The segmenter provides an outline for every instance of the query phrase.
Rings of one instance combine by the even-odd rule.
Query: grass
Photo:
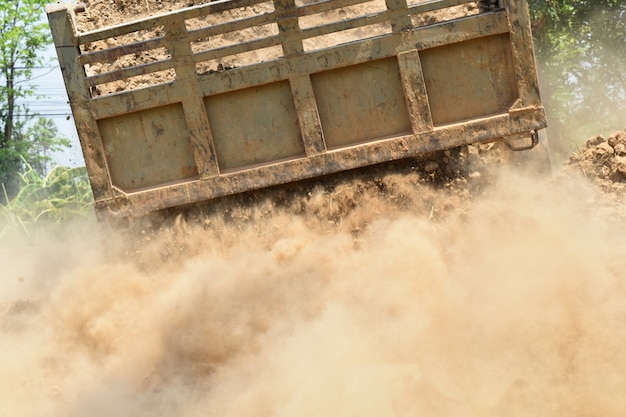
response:
[[[34,230],[51,225],[62,225],[71,219],[93,217],[93,197],[85,167],[56,167],[45,177],[40,176],[36,171],[29,166],[27,171],[20,175],[22,187],[16,196],[9,200],[4,185],[1,186],[5,197],[6,205],[0,205],[0,239],[11,230],[17,230],[29,236]]]

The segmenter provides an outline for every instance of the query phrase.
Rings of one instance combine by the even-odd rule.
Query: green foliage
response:
[[[624,128],[626,113],[626,46],[626,3],[622,0],[529,0],[538,63],[542,77],[542,98],[547,110],[551,131],[551,141],[569,155],[574,140],[597,134]]]
[[[55,167],[45,178],[30,166],[26,172],[19,174],[21,185],[19,192],[5,205],[0,205],[0,238],[10,230],[18,229],[30,235],[38,226],[54,224],[60,225],[72,219],[93,217],[93,198],[85,167],[72,168],[62,167]],[[3,190],[7,199],[6,190],[3,185]]]
[[[48,25],[41,21],[43,7],[49,2],[45,0],[0,0],[0,70],[5,82],[0,88],[0,113],[5,120],[0,141],[0,146],[12,139],[12,129],[15,121],[16,99],[31,96],[35,93],[31,87],[27,87],[23,82],[32,76],[33,69],[43,63],[43,59],[38,53],[52,42]]]
[[[28,144],[27,156],[24,157],[30,166],[40,175],[44,175],[48,170],[52,161],[51,153],[58,152],[71,146],[70,140],[58,133],[58,128],[51,119],[39,118],[33,125],[28,127],[25,135],[28,140],[24,141]]]
[[[11,199],[20,189],[21,180],[18,172],[28,169],[32,169],[40,175],[45,175],[50,168],[53,161],[52,154],[60,151],[65,147],[71,147],[71,141],[58,133],[58,129],[51,119],[39,118],[31,125],[19,124],[13,130],[14,140],[8,142],[5,147],[0,148],[0,184],[4,185],[8,195]],[[8,201],[4,196],[0,196],[0,204]]]
[[[36,96],[34,89],[25,82],[31,78],[34,68],[43,64],[43,59],[40,52],[52,42],[48,25],[42,21],[44,6],[50,2],[46,0],[0,0],[0,79],[2,83],[0,87],[0,183],[4,184],[9,199],[17,193],[20,181],[18,173],[26,169],[23,160],[27,161],[42,175],[50,159],[49,153],[69,144],[68,140],[58,136],[54,125],[50,120],[38,121],[35,125],[30,127],[29,122],[35,115],[29,114],[28,108],[20,104],[20,99]],[[5,196],[0,196],[0,202],[6,202]]]

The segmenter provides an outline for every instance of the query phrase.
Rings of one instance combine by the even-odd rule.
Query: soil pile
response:
[[[600,187],[606,192],[618,195],[623,197],[626,196],[626,130],[616,132],[605,139],[601,134],[590,138],[584,143],[583,148],[571,155],[569,162],[569,168],[582,173],[585,177],[590,178]]]

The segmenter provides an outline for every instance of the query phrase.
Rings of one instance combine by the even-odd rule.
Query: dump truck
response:
[[[547,126],[540,98],[527,3],[523,0],[428,0],[327,0],[319,1],[279,0],[219,0],[84,32],[77,30],[75,5],[64,3],[47,6],[46,10],[93,192],[97,217],[102,220],[132,218],[167,209],[214,200],[218,198],[406,158],[414,158],[475,143],[502,141],[515,151],[535,147],[539,131]]]

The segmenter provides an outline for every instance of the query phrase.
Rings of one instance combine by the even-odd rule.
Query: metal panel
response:
[[[100,120],[98,124],[100,129],[113,185],[125,191],[135,191],[139,189],[166,183],[197,177],[198,173],[181,103],[158,108]]]
[[[311,77],[327,148],[331,149],[385,137],[411,134],[411,123],[405,100],[396,58],[388,58],[349,67],[315,74]]]
[[[424,77],[434,125],[451,124],[470,119],[505,112],[513,105],[518,96],[508,34],[480,38],[424,50],[420,54]]]
[[[251,165],[269,163],[299,156],[306,156],[302,140],[289,84],[287,81],[270,84],[213,96],[205,98],[205,104],[211,126],[219,167],[222,172]]]

